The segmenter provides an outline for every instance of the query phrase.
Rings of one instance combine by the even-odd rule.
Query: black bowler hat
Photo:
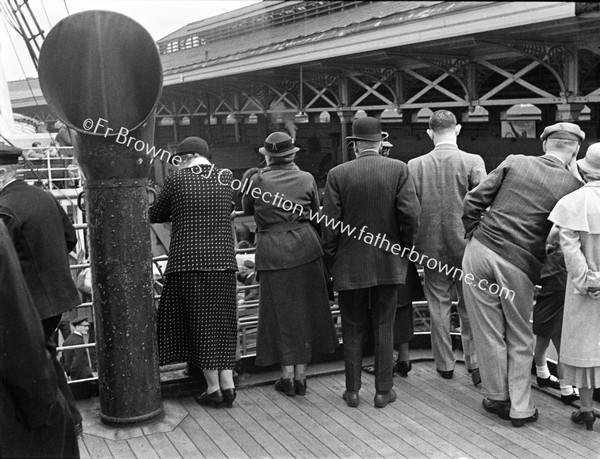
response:
[[[383,136],[381,128],[381,124],[378,119],[371,117],[363,117],[355,120],[352,126],[352,135],[346,137],[346,141],[352,140],[375,141],[379,141],[383,140]]]
[[[197,153],[203,156],[208,156],[209,149],[207,143],[204,139],[197,137],[189,137],[185,139],[178,145],[177,150],[173,155],[174,156]]]
[[[71,322],[74,327],[75,327],[82,324],[84,322],[89,322],[89,321],[87,317],[88,316],[84,316],[84,317],[79,318],[74,321]]]
[[[259,148],[260,153],[267,156],[278,157],[286,156],[299,151],[299,148],[294,146],[293,139],[287,134],[283,132],[274,132],[267,137],[264,144],[264,147]]]
[[[0,166],[5,165],[10,165],[17,164],[23,151],[15,147],[10,146],[0,142]]]

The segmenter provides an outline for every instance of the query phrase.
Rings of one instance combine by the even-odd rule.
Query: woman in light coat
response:
[[[571,418],[573,422],[586,425],[587,430],[592,430],[595,419],[593,408],[593,393],[595,388],[600,388],[600,143],[595,143],[589,147],[584,159],[577,161],[579,171],[586,185],[564,197],[559,201],[548,218],[558,226],[562,249],[568,273],[561,343],[560,360],[564,366],[564,383],[573,385],[579,388],[581,403],[580,410],[573,412]]]

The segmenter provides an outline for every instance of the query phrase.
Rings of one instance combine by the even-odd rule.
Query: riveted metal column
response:
[[[64,18],[49,33],[41,49],[39,71],[41,88],[50,107],[71,129],[77,160],[83,172],[97,336],[100,402],[100,418],[107,423],[133,423],[150,419],[162,412],[159,365],[153,296],[150,231],[146,185],[152,157],[156,107],[162,88],[162,70],[156,44],[148,32],[129,17],[106,11],[87,11]]]
[[[84,186],[87,209],[90,249],[93,267],[94,301],[98,338],[97,343],[101,416],[104,421],[115,423],[130,423],[148,419],[162,413],[156,337],[154,319],[151,255],[147,215],[147,194],[144,179],[119,179],[115,180],[89,180]]]

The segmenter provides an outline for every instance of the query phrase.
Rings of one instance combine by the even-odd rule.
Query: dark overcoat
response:
[[[323,211],[325,218],[321,220],[323,245],[326,263],[330,266],[336,290],[356,290],[381,285],[401,284],[405,282],[408,259],[401,256],[403,248],[412,247],[419,223],[420,207],[413,183],[409,178],[407,165],[400,161],[381,156],[374,152],[364,154],[354,160],[337,166],[329,171],[326,184]]]
[[[69,218],[55,198],[49,193],[39,188],[27,184],[21,180],[16,180],[0,190],[0,220],[4,221],[16,249],[23,274],[38,313],[42,320],[56,316],[70,310],[81,302],[71,275],[68,253],[76,247],[77,241],[76,232]]]
[[[65,400],[58,388],[55,368],[50,359],[50,355],[45,346],[45,339],[39,316],[34,306],[21,273],[17,257],[4,224],[0,221],[0,457],[50,457],[54,458],[79,457],[78,445],[74,430],[73,419]]]

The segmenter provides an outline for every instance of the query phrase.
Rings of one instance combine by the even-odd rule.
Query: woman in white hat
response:
[[[600,388],[600,143],[595,143],[588,148],[585,158],[576,162],[582,178],[586,183],[583,187],[567,195],[559,201],[549,217],[559,229],[560,240],[568,273],[561,343],[560,359],[564,367],[564,383],[578,386],[582,408],[572,413],[571,418],[573,422],[586,425],[587,430],[592,430],[595,419],[593,408],[593,394],[595,388]]]
[[[257,226],[257,237],[255,263],[259,285],[259,313],[256,360],[258,366],[282,365],[282,376],[275,384],[275,389],[289,396],[304,395],[307,388],[305,370],[314,353],[333,353],[339,344],[331,315],[317,221],[311,221],[309,213],[316,215],[319,211],[319,199],[317,185],[312,175],[299,169],[294,162],[298,149],[290,136],[282,132],[275,132],[268,136],[263,147],[258,150],[266,157],[267,167],[254,172],[249,172],[249,187],[244,193],[242,200],[244,212],[254,216]]]

